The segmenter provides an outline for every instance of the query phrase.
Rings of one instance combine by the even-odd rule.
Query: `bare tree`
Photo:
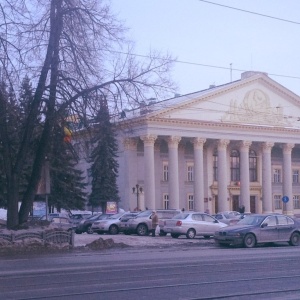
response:
[[[50,143],[54,124],[63,120],[65,111],[78,116],[84,124],[87,118],[95,116],[100,104],[93,95],[105,95],[111,107],[115,109],[135,107],[141,102],[151,97],[162,98],[174,92],[175,88],[169,77],[173,60],[168,54],[164,56],[157,53],[151,53],[142,59],[132,54],[132,45],[125,37],[126,29],[112,14],[109,6],[100,0],[2,0],[0,4],[0,44],[0,60],[3,79],[10,82],[12,87],[18,87],[20,80],[26,75],[33,79],[36,87],[28,116],[24,122],[24,131],[15,157],[11,157],[12,150],[5,124],[7,115],[5,99],[0,93],[0,136],[3,147],[3,154],[8,195],[8,204],[7,227],[13,228],[27,220],[37,188],[43,163]],[[38,119],[42,121],[42,128],[27,189],[22,198],[20,210],[18,212],[19,190],[19,177],[28,154],[33,131]]]

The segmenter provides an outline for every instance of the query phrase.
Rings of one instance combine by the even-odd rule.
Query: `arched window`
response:
[[[230,156],[231,175],[231,181],[240,181],[240,155],[238,150],[232,150]]]
[[[214,181],[218,181],[218,153],[217,149],[215,149],[213,155],[213,179]]]
[[[256,182],[257,180],[257,156],[255,151],[254,150],[250,150],[249,153],[249,178],[250,182]]]

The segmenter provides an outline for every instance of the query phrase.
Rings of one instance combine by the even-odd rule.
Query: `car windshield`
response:
[[[144,211],[138,214],[136,217],[137,218],[150,216],[152,212],[151,210],[146,210],[148,211]]]
[[[265,218],[265,216],[245,216],[244,218],[240,220],[237,224],[240,225],[257,225],[261,224],[261,223]]]
[[[117,219],[121,217],[124,213],[117,213],[119,214],[115,214],[109,217],[108,219]]]
[[[88,218],[88,220],[94,220],[98,218],[99,216],[99,214],[95,215],[93,215]]]

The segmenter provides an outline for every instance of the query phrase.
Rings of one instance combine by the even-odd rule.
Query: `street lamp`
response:
[[[137,183],[135,187],[132,187],[133,194],[136,194],[137,198],[137,206],[136,208],[138,212],[140,210],[139,203],[139,196],[143,191],[143,189],[140,185],[139,187],[139,183],[138,185]]]

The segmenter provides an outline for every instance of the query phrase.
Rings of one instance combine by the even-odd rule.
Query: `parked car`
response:
[[[118,234],[119,232],[119,228],[121,220],[128,220],[136,216],[138,214],[136,213],[129,213],[124,212],[113,215],[106,219],[93,222],[92,226],[92,230],[97,233],[100,234],[105,233],[114,234]]]
[[[77,213],[75,214],[71,214],[70,217],[71,222],[75,225],[76,225],[82,221],[83,220],[87,219],[87,218],[92,216],[91,214],[85,213]]]
[[[170,219],[171,220],[166,220],[164,226],[164,230],[166,233],[170,233],[173,238],[177,238],[181,235],[185,235],[187,238],[192,239],[198,236],[204,236],[205,238],[209,238],[214,235],[215,231],[219,229],[227,226],[227,224],[220,222],[212,216],[205,213],[197,212],[183,212]]]
[[[91,216],[86,219],[84,219],[81,221],[80,221],[75,230],[75,233],[80,234],[86,232],[89,234],[92,234],[93,232],[92,225],[95,221],[102,220],[109,218],[113,214],[103,214],[99,213],[101,214],[96,214]]]
[[[216,214],[212,215],[214,217],[221,222],[227,224],[227,225],[231,225],[235,224],[240,220],[242,215],[238,212],[234,211],[227,211],[223,212],[220,212]]]
[[[52,217],[50,225],[52,227],[61,229],[65,230],[70,231],[75,229],[73,224],[70,220],[69,218],[65,217],[57,216],[59,217]]]
[[[120,224],[120,231],[124,232],[124,234],[130,234],[135,233],[141,236],[143,236],[148,235],[152,227],[152,223],[151,216],[153,210],[148,210],[141,212],[134,218],[127,221],[121,221]],[[173,210],[156,210],[159,219],[159,223],[160,225],[164,224],[164,221],[171,218],[181,212],[180,211],[175,209]],[[165,235],[165,233],[162,229],[161,234],[161,235]]]
[[[258,244],[264,243],[283,242],[287,242],[291,245],[296,246],[300,245],[300,224],[296,220],[284,215],[278,214],[250,214],[252,215],[247,215],[236,224],[216,231],[214,237],[216,243],[220,245],[242,245],[248,248],[254,247]]]

